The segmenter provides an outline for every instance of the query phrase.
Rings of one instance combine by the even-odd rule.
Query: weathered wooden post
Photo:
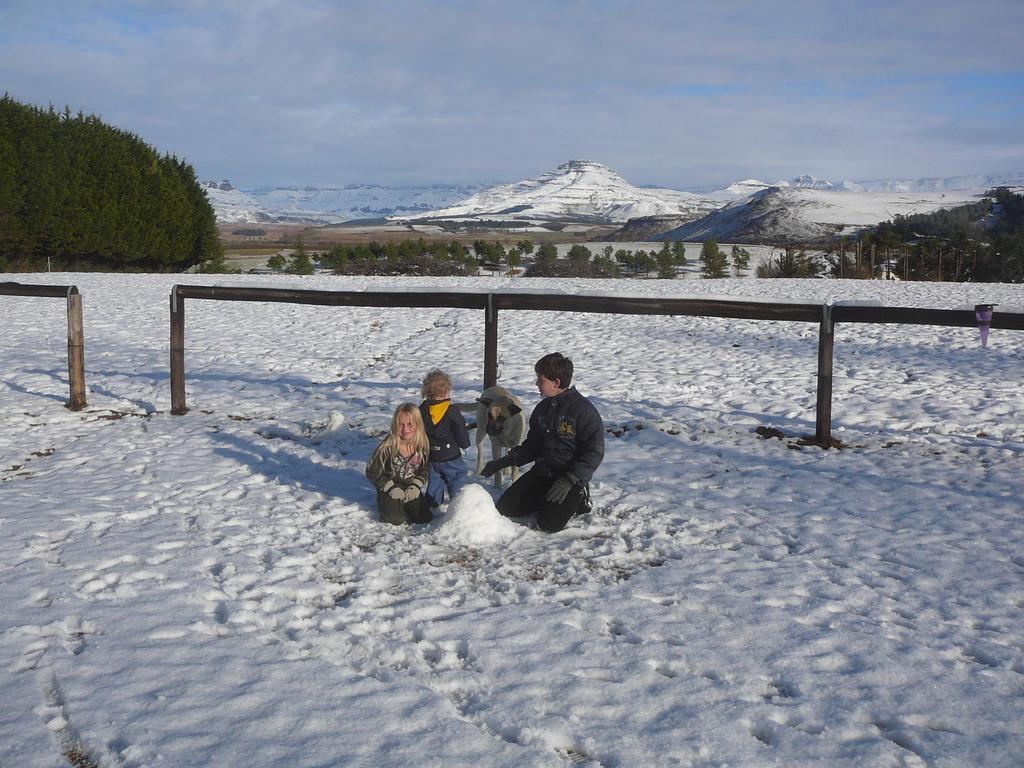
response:
[[[69,286],[67,296],[68,338],[68,366],[70,391],[67,406],[70,410],[81,410],[86,407],[84,348],[84,331],[81,294],[75,286]]]
[[[497,309],[494,305],[494,297],[492,293],[488,293],[485,311],[485,339],[484,362],[484,389],[497,385]]]
[[[832,315],[833,308],[830,303],[822,306],[822,314],[819,330],[817,384],[816,428],[815,443],[826,448],[831,446],[831,422],[833,369],[834,325]]]
[[[178,294],[177,286],[173,286],[170,298],[170,358],[171,414],[176,415],[184,415],[187,411],[185,385],[184,334],[184,301]]]

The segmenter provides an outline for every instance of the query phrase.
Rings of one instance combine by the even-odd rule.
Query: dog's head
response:
[[[488,435],[502,435],[506,428],[506,424],[516,417],[523,409],[510,399],[502,397],[494,399],[490,398],[477,398],[479,402],[485,407],[487,415],[485,430]]]

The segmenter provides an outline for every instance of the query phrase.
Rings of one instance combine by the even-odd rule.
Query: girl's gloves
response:
[[[395,485],[387,491],[388,496],[396,501],[407,502],[414,501],[420,496],[421,492],[417,486],[413,485],[406,487]]]

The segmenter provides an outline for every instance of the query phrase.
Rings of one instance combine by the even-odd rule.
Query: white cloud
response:
[[[968,90],[995,77],[1008,85],[1017,104],[1024,88],[1024,57],[1017,37],[1024,24],[1024,5],[1018,2],[786,3],[566,2],[224,2],[121,2],[38,4],[14,1],[0,9],[0,81],[16,99],[91,111],[192,162],[201,176],[229,177],[242,184],[438,181],[522,178],[581,154],[607,163],[636,183],[682,185],[730,179],[739,168],[744,176],[808,170],[822,176],[928,175],[1021,169],[1024,159],[1019,120],[995,119],[1000,105],[970,102]]]

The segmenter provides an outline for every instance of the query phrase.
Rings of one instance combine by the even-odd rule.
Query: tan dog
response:
[[[477,431],[476,436],[477,458],[476,473],[480,474],[485,463],[483,444],[486,437],[490,437],[492,459],[502,458],[508,450],[520,444],[524,437],[526,420],[522,407],[521,401],[504,388],[495,386],[487,388],[477,400],[476,417]],[[502,476],[506,470],[501,470],[494,474],[495,488],[502,488]],[[520,468],[513,466],[511,470],[511,482],[515,482],[520,476]]]

